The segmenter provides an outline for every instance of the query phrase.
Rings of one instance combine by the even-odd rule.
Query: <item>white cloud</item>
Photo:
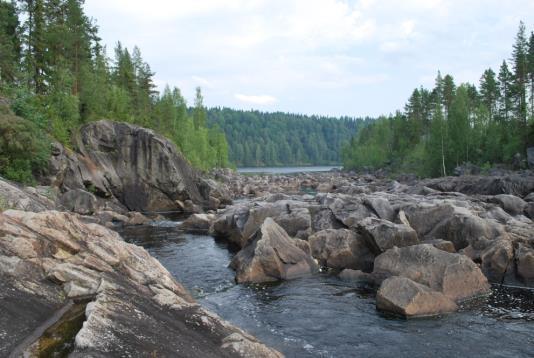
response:
[[[191,78],[197,85],[202,87],[211,89],[215,87],[213,83],[207,79],[203,77],[194,75]]]
[[[522,18],[529,27],[534,23],[534,0],[520,0],[506,2],[498,0],[208,0],[88,0],[84,5],[89,15],[97,19],[101,35],[111,54],[114,43],[119,39],[127,46],[139,45],[145,59],[156,73],[155,81],[161,89],[165,83],[178,86],[190,101],[197,85],[203,88],[206,104],[216,106],[248,104],[270,110],[284,110],[309,113],[335,111],[331,114],[374,114],[391,112],[400,107],[413,88],[421,84],[422,77],[429,76],[422,81],[431,85],[438,70],[455,75],[459,80],[476,79],[487,66],[497,67],[504,58],[509,58],[518,20]],[[270,95],[247,95],[242,93],[266,93]]]
[[[234,97],[238,100],[249,104],[260,105],[269,105],[274,103],[278,101],[275,97],[268,95],[253,95],[235,94]]]

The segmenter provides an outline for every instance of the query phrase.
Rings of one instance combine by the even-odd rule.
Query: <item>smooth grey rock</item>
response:
[[[341,269],[347,268],[357,270],[371,271],[374,259],[374,255],[368,247],[364,239],[359,235],[353,231],[346,229],[328,229],[316,233],[308,238],[310,244],[312,255],[319,261],[321,265],[332,268]]]
[[[376,305],[377,309],[401,315],[407,317],[411,317],[432,316],[456,311],[459,308],[453,300],[441,293],[433,290],[426,286],[413,281],[405,277],[393,276],[383,281],[377,293],[376,300]]]
[[[386,220],[369,217],[359,222],[357,228],[358,231],[367,242],[372,250],[377,254],[379,254],[395,246],[400,247],[415,245],[419,243],[418,237],[416,231],[409,226],[402,224],[395,224]]]
[[[505,194],[501,194],[493,197],[491,201],[497,204],[502,207],[505,211],[511,215],[518,215],[522,214],[527,204],[524,200],[516,196],[512,195]]]
[[[402,276],[429,287],[434,290],[442,293],[451,299],[456,301],[487,293],[490,287],[486,278],[476,264],[464,255],[445,252],[427,244],[422,244],[400,248],[393,248],[378,256],[375,260],[373,274],[386,276]]]
[[[234,258],[230,264],[230,267],[236,270],[236,281],[240,283],[253,282],[257,283],[291,279],[317,271],[318,266],[310,255],[299,248],[281,227],[272,218],[267,218],[256,233],[247,244]]]
[[[74,189],[66,192],[59,197],[59,202],[60,208],[69,211],[77,213],[83,215],[91,215],[97,211],[97,198],[91,193],[84,190],[78,189]]]

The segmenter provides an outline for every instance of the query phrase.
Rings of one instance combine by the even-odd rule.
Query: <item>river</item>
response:
[[[174,222],[161,222],[151,226],[129,227],[124,229],[122,234],[127,241],[143,246],[169,270],[177,280],[190,290],[199,303],[284,353],[288,357],[520,357],[534,357],[534,291],[494,287],[491,296],[464,305],[459,312],[439,318],[405,320],[381,314],[375,310],[374,291],[367,287],[344,281],[326,273],[319,273],[309,277],[268,285],[235,285],[234,272],[227,267],[233,255],[225,244],[210,237],[185,234],[179,231]]]
[[[333,169],[340,169],[343,167],[339,166],[296,166],[294,167],[248,167],[238,168],[237,172],[245,174],[290,174],[310,172],[325,172],[330,171]]]

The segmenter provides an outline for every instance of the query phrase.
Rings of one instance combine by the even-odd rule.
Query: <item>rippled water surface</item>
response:
[[[325,273],[272,285],[234,285],[234,272],[227,267],[233,255],[225,245],[207,236],[196,236],[180,233],[170,222],[163,225],[126,228],[122,234],[127,241],[143,246],[154,256],[181,282],[189,289],[202,305],[251,333],[267,344],[280,350],[288,357],[534,357],[534,291],[494,288],[491,296],[465,305],[460,312],[440,318],[408,320],[385,316],[375,310],[374,290],[343,281]]]

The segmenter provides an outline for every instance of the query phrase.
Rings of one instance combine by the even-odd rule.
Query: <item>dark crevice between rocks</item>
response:
[[[68,357],[70,353],[74,350],[75,337],[81,329],[86,319],[85,315],[86,307],[94,298],[94,296],[84,296],[69,300],[45,322],[34,330],[24,341],[11,352],[9,358],[25,356],[48,358],[49,357],[59,358]]]

